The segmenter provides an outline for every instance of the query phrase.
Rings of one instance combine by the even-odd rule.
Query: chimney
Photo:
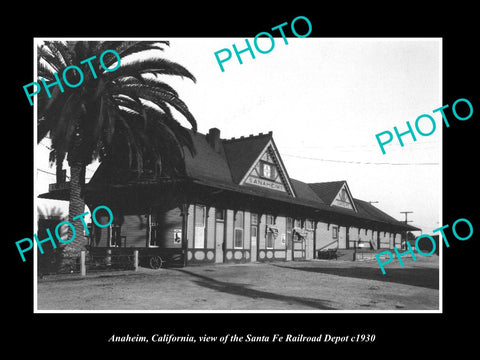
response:
[[[207,140],[210,145],[216,152],[220,153],[220,130],[217,128],[211,128],[208,133],[207,136]]]

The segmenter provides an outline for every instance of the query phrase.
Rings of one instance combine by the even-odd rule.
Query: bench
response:
[[[330,249],[326,250],[319,250],[317,253],[317,258],[320,259],[333,259],[337,260],[338,256],[337,255],[337,249]]]

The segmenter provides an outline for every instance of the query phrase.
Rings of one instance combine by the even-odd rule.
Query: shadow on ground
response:
[[[221,281],[183,269],[175,269],[175,270],[198,278],[198,280],[193,281],[198,285],[217,291],[234,295],[247,297],[253,299],[266,299],[286,302],[291,305],[300,304],[298,305],[306,306],[317,309],[328,310],[334,310],[334,308],[327,305],[329,301],[311,298],[305,298],[301,297],[284,295],[270,292],[252,289],[243,284]]]
[[[380,281],[398,283],[406,285],[417,286],[432,289],[439,289],[439,272],[438,268],[385,268],[386,273],[384,276],[378,268],[354,267],[337,268],[317,266],[314,267],[290,266],[278,264],[270,264],[273,266],[295,270],[326,274],[354,278]]]

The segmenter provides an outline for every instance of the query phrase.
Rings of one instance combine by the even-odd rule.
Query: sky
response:
[[[170,38],[170,44],[161,55],[186,67],[196,78],[196,84],[188,79],[167,77],[166,81],[175,88],[197,120],[199,133],[207,133],[213,126],[220,129],[222,138],[238,137],[273,131],[273,137],[290,177],[305,182],[321,182],[346,180],[354,198],[375,202],[375,206],[399,220],[405,220],[402,211],[413,211],[408,217],[410,223],[428,233],[441,226],[442,154],[442,124],[441,115],[432,111],[442,106],[442,43],[440,38],[288,38],[288,46],[281,37],[275,39],[274,49],[266,54],[259,53],[253,46],[253,39],[249,39],[255,55],[254,60],[248,51],[241,54],[243,64],[239,63],[232,48],[233,43],[240,50],[245,48],[245,38]],[[414,127],[415,121],[421,114],[428,114],[436,120],[436,131],[428,137],[417,134],[415,143],[409,134],[402,137],[405,146],[401,147],[397,139],[385,146],[386,154],[382,153],[374,135],[384,131],[392,131],[395,125],[401,133],[407,130],[407,120]],[[48,165],[48,139],[37,145],[36,160],[36,180],[38,194],[48,191],[48,184],[55,182],[55,169]],[[223,63],[225,71],[221,72],[214,53],[227,47],[232,53],[232,59]],[[37,203],[41,208],[57,206],[67,215],[68,203],[41,199]],[[267,49],[271,46],[269,38],[260,38],[258,44],[261,49]],[[425,119],[419,122],[420,127],[426,134],[433,126]],[[98,163],[87,168],[87,179],[92,176]],[[188,124],[177,114],[182,124]]]

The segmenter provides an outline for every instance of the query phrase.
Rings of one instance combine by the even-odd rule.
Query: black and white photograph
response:
[[[8,132],[4,132],[6,190],[4,296],[11,317],[7,322],[7,346],[18,351],[27,345],[52,358],[70,356],[71,352],[92,356],[131,356],[207,356],[258,355],[291,354],[376,356],[394,352],[432,356],[451,348],[471,349],[476,333],[466,327],[475,311],[478,238],[476,203],[476,125],[478,118],[478,70],[475,59],[473,9],[457,4],[424,10],[406,4],[338,6],[277,4],[278,11],[224,3],[219,9],[201,3],[202,12],[186,4],[109,4],[63,6],[55,19],[52,3],[19,12],[18,26],[8,29],[3,54]]]

